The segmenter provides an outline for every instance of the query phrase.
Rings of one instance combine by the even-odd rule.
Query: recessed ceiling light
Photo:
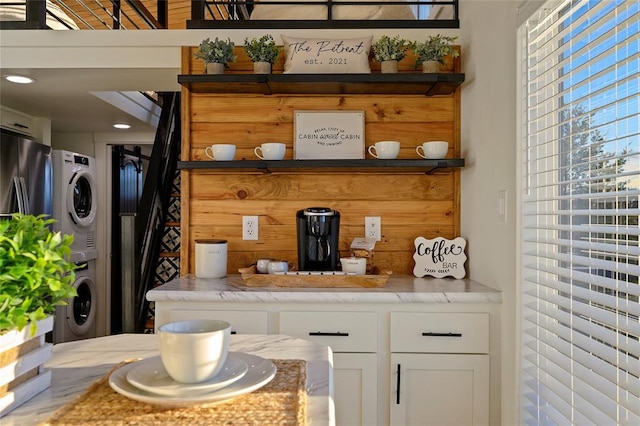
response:
[[[25,76],[15,75],[5,75],[4,78],[9,81],[14,83],[23,84],[27,84],[34,83],[36,80],[33,78]]]
[[[127,124],[121,123],[117,123],[112,126],[118,129],[129,129],[131,126]]]

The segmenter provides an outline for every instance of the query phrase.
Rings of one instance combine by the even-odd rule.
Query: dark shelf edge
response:
[[[177,165],[178,169],[183,170],[206,169],[240,169],[264,171],[283,169],[330,168],[367,168],[374,169],[395,167],[393,168],[406,168],[423,169],[427,171],[440,168],[463,167],[465,163],[464,159],[409,160],[371,160],[367,159],[359,160],[355,159],[353,160],[288,160],[274,161],[252,160],[241,160],[224,162],[208,161],[179,161]]]
[[[431,73],[409,72],[390,74],[377,73],[359,74],[286,74],[282,73],[268,74],[235,73],[215,74],[186,74],[178,75],[178,83],[196,93],[232,93],[238,91],[238,87],[242,87],[242,92],[247,93],[278,94],[309,93],[309,84],[318,84],[323,86],[312,93],[344,94],[381,93],[416,94],[429,95],[434,94],[445,95],[452,94],[465,80],[465,73]],[[243,85],[233,88],[228,85]],[[272,92],[271,85],[277,88]],[[443,88],[438,91],[437,87]]]
[[[317,74],[301,74],[279,73],[268,74],[234,73],[229,72],[222,74],[178,74],[178,82],[182,84],[187,83],[226,83],[230,82],[263,83],[270,81],[279,82],[336,82],[359,83],[367,82],[380,83],[403,83],[464,82],[465,78],[465,73],[432,73],[410,72],[391,73],[333,74],[329,73]]]

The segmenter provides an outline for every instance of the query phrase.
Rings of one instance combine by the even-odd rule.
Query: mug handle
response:
[[[213,153],[213,149],[209,146],[208,146],[205,148],[205,152],[206,156],[213,160],[215,160],[215,157]]]
[[[423,147],[420,145],[416,147],[416,153],[421,157],[425,159],[426,159],[426,156],[425,156]],[[422,152],[422,153],[420,152],[421,150]]]
[[[254,148],[254,152],[257,157],[262,160],[264,160],[263,153],[261,147],[260,148],[259,146]]]
[[[375,147],[376,146],[372,145],[368,147],[368,151],[370,155],[376,158],[378,158],[378,156],[375,152]]]

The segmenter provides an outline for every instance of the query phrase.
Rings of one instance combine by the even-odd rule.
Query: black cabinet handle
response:
[[[232,330],[231,332],[230,330],[230,334],[232,335],[236,335],[237,333],[237,332]]]
[[[401,364],[397,364],[397,381],[396,385],[397,387],[396,404],[399,405],[400,403],[400,391],[401,371]]]
[[[19,128],[28,129],[29,127],[30,126],[23,125],[19,123],[13,123],[14,126]]]
[[[446,333],[445,333],[425,332],[424,333],[423,331],[422,336],[431,337],[462,337],[462,333],[450,333],[452,332]]]
[[[349,333],[337,332],[321,332],[317,331],[319,332],[309,332],[309,336],[332,336],[345,337],[349,336]]]

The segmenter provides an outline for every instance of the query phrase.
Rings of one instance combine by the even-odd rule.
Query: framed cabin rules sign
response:
[[[364,111],[294,111],[294,159],[361,159],[365,159],[364,118]]]

